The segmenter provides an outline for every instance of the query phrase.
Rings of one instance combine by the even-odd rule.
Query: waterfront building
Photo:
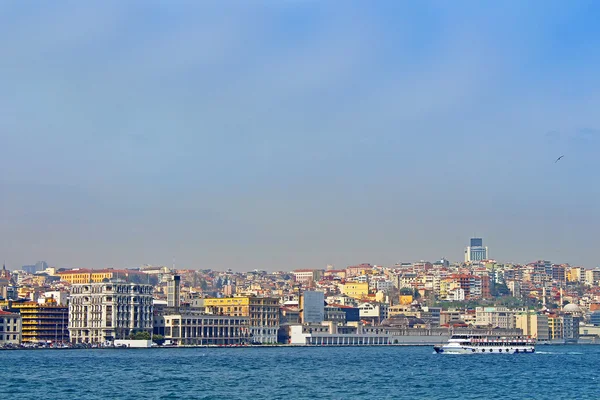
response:
[[[0,346],[9,345],[17,345],[21,343],[21,339],[22,319],[20,314],[15,312],[9,312],[0,310]]]
[[[213,315],[200,313],[187,312],[174,314],[158,315],[154,317],[154,333],[159,334],[164,336],[165,340],[174,345],[182,346],[189,345],[235,345],[246,344],[251,341],[248,317],[238,316]]]
[[[368,333],[363,332],[360,323],[356,326],[340,326],[333,322],[325,322],[322,324],[310,324],[294,325],[290,326],[290,344],[299,345],[386,345],[391,344],[391,337],[385,333],[383,329]]]
[[[550,314],[552,315],[548,315],[549,339],[554,340],[563,339],[564,330],[563,327],[563,321],[560,316],[555,314]]]
[[[566,313],[561,316],[562,320],[563,332],[563,339],[568,343],[577,343],[579,338],[580,322],[580,317],[574,315],[570,313]]]
[[[206,311],[213,314],[235,316],[247,316],[250,320],[250,331],[253,341],[261,343],[275,343],[277,340],[277,332],[279,328],[279,299],[272,297],[248,296],[236,296],[224,298],[207,298],[202,301]]]
[[[303,323],[321,323],[324,319],[324,310],[325,304],[324,297],[324,293],[320,291],[304,291],[300,297],[300,303],[301,319]]]
[[[485,326],[496,327],[506,329],[515,329],[515,311],[511,310],[506,307],[476,307],[476,320],[475,324],[478,326]]]
[[[300,324],[301,322],[300,316],[300,312],[297,306],[284,306],[280,308],[280,326],[292,324]]]
[[[68,329],[73,343],[101,343],[118,339],[126,339],[132,333],[144,331],[152,332],[153,302],[152,295],[153,289],[152,285],[115,282],[107,283],[89,283],[72,285],[69,309],[69,324]]]
[[[11,309],[19,312],[21,316],[22,331],[21,340],[24,343],[49,343],[64,342],[69,340],[69,333],[67,329],[68,323],[68,307],[57,303],[54,299],[49,298],[42,304],[35,302],[12,302]]]
[[[465,262],[477,262],[489,259],[488,248],[483,246],[483,242],[482,238],[470,238],[470,245],[466,247],[465,252]]]
[[[548,316],[544,314],[540,314],[533,312],[523,312],[515,315],[515,327],[522,330],[524,335],[533,337],[540,341],[547,341],[550,339],[549,335]]]

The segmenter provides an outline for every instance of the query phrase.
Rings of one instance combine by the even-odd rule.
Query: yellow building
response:
[[[582,268],[580,267],[572,267],[567,269],[567,281],[570,282],[580,282],[584,280],[584,274],[582,274]]]
[[[69,342],[68,323],[68,307],[57,305],[53,299],[48,299],[45,304],[40,304],[36,302],[27,302],[23,303],[17,302],[12,302],[11,309],[20,312],[22,323],[22,342],[26,343],[53,342]]]
[[[344,295],[354,298],[359,299],[366,298],[369,293],[369,284],[366,282],[362,283],[354,282],[349,282],[341,285],[341,290]]]
[[[399,298],[399,304],[402,305],[410,305],[413,301],[413,295],[400,295]]]
[[[393,317],[399,315],[411,316],[418,317],[420,312],[412,309],[409,305],[404,305],[400,305],[390,306],[388,309],[388,315],[389,317]]]
[[[549,339],[563,339],[563,323],[561,318],[557,315],[548,315],[548,319]]]
[[[250,297],[228,297],[226,298],[208,298],[204,299],[204,305],[206,310],[214,314],[222,314],[232,316],[249,316],[249,311]]]
[[[78,269],[72,269],[74,270],[62,271],[58,273],[62,280],[71,284],[92,283],[101,283],[116,278],[120,278],[127,281],[131,281],[132,278],[137,278],[138,283],[145,283],[145,279],[149,278],[145,273],[133,270],[124,270],[104,269],[100,270]]]
[[[444,299],[447,297],[448,293],[449,283],[447,280],[443,279],[440,281],[439,292],[439,297],[440,299]]]

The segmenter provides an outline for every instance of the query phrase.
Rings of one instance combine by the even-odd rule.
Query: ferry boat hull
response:
[[[477,348],[468,346],[460,347],[438,346],[434,346],[435,353],[443,354],[441,353],[450,354],[526,354],[530,354],[535,352],[535,347],[528,347],[508,348],[504,347],[492,348],[484,349],[486,348]]]
[[[458,335],[452,335],[447,344],[434,347],[435,352],[439,354],[531,354],[535,352],[535,339],[522,337],[490,337],[480,336]]]

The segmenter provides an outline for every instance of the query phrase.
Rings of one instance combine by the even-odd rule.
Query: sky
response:
[[[598,1],[347,1],[277,0],[223,1],[15,1],[0,1],[0,256],[10,270],[42,259],[57,267],[114,268],[176,264],[177,268],[235,270],[343,267],[364,262],[381,265],[407,261],[447,259],[460,262],[470,236],[482,236],[492,258],[506,262],[527,262],[543,259],[591,268],[600,264],[598,253],[600,144],[600,30]]]

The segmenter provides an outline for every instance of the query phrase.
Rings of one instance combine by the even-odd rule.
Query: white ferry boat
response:
[[[534,353],[536,340],[530,337],[516,336],[503,337],[499,336],[473,335],[457,334],[451,336],[447,344],[439,346],[434,346],[435,353],[460,354],[501,354]]]

